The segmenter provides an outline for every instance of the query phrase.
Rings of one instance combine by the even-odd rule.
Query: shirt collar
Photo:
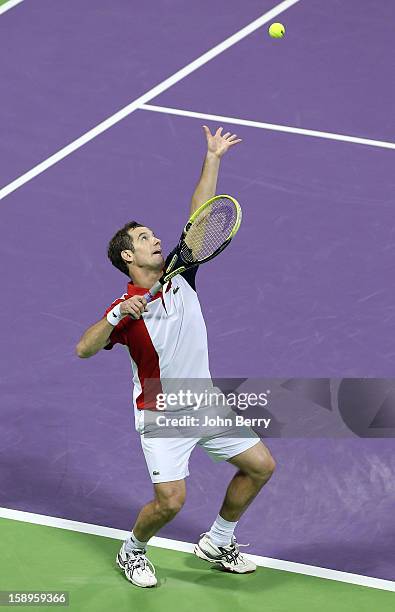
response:
[[[139,295],[143,295],[149,291],[149,288],[140,287],[133,284],[133,282],[129,282],[127,286],[127,294],[130,296]],[[171,280],[170,280],[167,285],[166,290],[165,292],[169,291],[171,286]],[[163,291],[159,291],[153,299],[155,299],[161,296]]]

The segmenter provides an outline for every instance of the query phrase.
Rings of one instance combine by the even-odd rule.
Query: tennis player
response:
[[[145,380],[150,379],[211,379],[208,360],[207,333],[195,287],[196,268],[173,277],[148,305],[142,296],[161,276],[165,264],[160,240],[150,228],[133,221],[127,224],[114,235],[108,246],[108,256],[114,266],[130,278],[126,293],[114,301],[104,314],[102,319],[85,331],[76,348],[77,355],[82,358],[91,357],[102,349],[111,350],[116,343],[124,345],[130,356],[134,385],[133,398],[136,428],[140,433],[141,443],[154,491],[154,499],[141,508],[129,538],[124,542],[115,560],[128,580],[139,587],[151,587],[157,584],[154,567],[146,555],[146,547],[149,540],[182,509],[186,495],[185,478],[189,475],[188,464],[192,450],[198,443],[214,461],[226,461],[238,468],[227,489],[223,503],[213,524],[200,538],[194,551],[197,556],[228,571],[242,574],[255,571],[256,565],[240,553],[234,531],[241,516],[258,493],[271,477],[276,464],[270,452],[255,433],[246,427],[246,437],[231,429],[219,435],[185,438],[148,437],[144,435],[143,412],[153,408],[144,402]],[[191,214],[203,203],[215,195],[220,162],[223,155],[242,140],[229,132],[223,134],[220,126],[213,136],[207,126],[203,127],[208,144],[201,175],[192,197]]]

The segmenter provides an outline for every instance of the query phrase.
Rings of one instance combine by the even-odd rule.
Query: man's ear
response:
[[[121,253],[121,257],[126,264],[133,264],[134,262],[133,252],[130,250],[123,250]],[[127,256],[128,257],[124,257],[123,254],[126,254]]]

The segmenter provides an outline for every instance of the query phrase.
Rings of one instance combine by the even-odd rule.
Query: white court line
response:
[[[353,143],[385,148],[395,149],[395,143],[390,142],[373,140],[365,138],[327,132],[294,127],[267,123],[231,117],[228,117],[178,109],[145,104],[140,107],[141,109],[155,112],[169,114],[214,121],[264,129],[322,138]]]
[[[72,153],[79,148],[120,121],[140,107],[168,89],[175,84],[229,48],[301,0],[284,0],[257,19],[204,54],[165,80],[89,131],[4,187],[0,191],[0,200],[4,198],[11,193],[49,168]]]
[[[295,573],[362,586],[395,592],[395,582],[366,576],[292,562],[261,556],[246,554],[246,557],[255,562],[258,566]],[[75,521],[61,518],[4,508],[0,508],[0,517],[29,523],[58,528],[110,538],[123,541],[130,536],[130,532],[98,525]],[[194,547],[192,543],[153,536],[149,542],[150,546],[191,553]]]
[[[0,7],[0,15],[4,13],[15,6],[23,1],[24,0],[9,0],[9,1]]]

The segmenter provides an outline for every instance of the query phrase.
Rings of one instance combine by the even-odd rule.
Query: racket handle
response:
[[[157,293],[162,289],[162,284],[158,280],[151,288],[148,292],[143,295],[147,302],[148,303],[152,300]]]

